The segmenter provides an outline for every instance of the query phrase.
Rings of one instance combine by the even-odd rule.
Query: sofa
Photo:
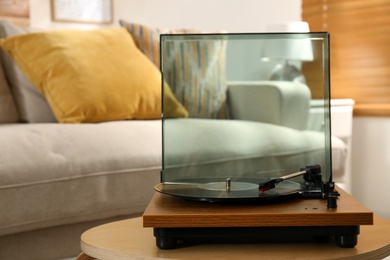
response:
[[[61,57],[51,56],[46,60],[47,53],[40,52],[48,43],[36,39],[34,34],[2,20],[0,24],[1,51],[0,82],[0,165],[0,259],[58,259],[76,256],[80,252],[79,241],[81,233],[91,227],[119,219],[141,216],[154,192],[153,187],[161,181],[162,161],[171,169],[181,169],[187,158],[197,156],[196,162],[203,169],[212,170],[219,169],[221,165],[210,163],[220,161],[222,154],[226,160],[226,150],[238,162],[237,167],[247,167],[248,172],[262,167],[271,168],[272,164],[264,166],[264,154],[270,154],[266,149],[280,150],[280,156],[285,158],[288,149],[291,156],[284,160],[287,169],[298,167],[300,158],[309,150],[323,151],[323,134],[306,129],[310,98],[310,90],[305,84],[275,81],[225,82],[221,100],[225,109],[229,108],[229,118],[216,118],[221,113],[213,113],[213,118],[195,117],[177,96],[173,87],[163,83],[163,100],[161,96],[161,76],[157,68],[144,52],[138,51],[119,53],[123,58],[127,55],[137,56],[137,67],[130,64],[119,64],[132,75],[129,80],[107,57],[102,71],[94,58],[89,66],[78,67],[74,63],[82,63],[69,50]],[[333,157],[337,158],[333,164],[333,174],[342,174],[347,147],[337,138],[332,138]],[[98,91],[98,85],[106,82],[105,73],[110,72],[109,83],[119,85],[126,82],[126,89],[112,89],[105,85],[100,95],[93,92],[84,93],[82,89],[73,90],[68,86],[80,86],[84,84],[93,84],[93,91]],[[189,136],[203,132],[210,133],[210,129],[216,132],[220,139],[213,141],[224,145],[219,148],[206,139],[196,145],[189,143]],[[165,107],[164,117],[165,131],[170,131],[170,138],[164,140],[171,150],[163,159],[161,107],[162,99]],[[261,113],[251,111],[247,101],[252,97],[263,98]],[[139,81],[148,81],[148,86],[133,82],[135,75],[141,75],[146,68],[149,72]],[[225,121],[234,126],[231,130],[218,132]],[[116,30],[119,39],[113,45],[123,40],[123,31]],[[87,76],[77,74],[93,67],[93,71]],[[245,142],[234,140],[240,130]],[[138,88],[154,86],[141,94]],[[127,93],[127,86],[136,84],[131,93]],[[32,56],[36,51],[40,55],[38,59]],[[91,77],[96,81],[85,83]],[[126,78],[119,82],[114,81],[122,77]],[[68,65],[73,69],[68,75]],[[116,46],[115,51],[125,46]],[[26,57],[30,58],[29,62],[24,62]],[[67,80],[67,86],[60,85]],[[28,49],[20,51],[29,44]],[[83,62],[91,57],[84,57]],[[276,139],[270,137],[272,132]],[[107,51],[110,56],[116,55]]]

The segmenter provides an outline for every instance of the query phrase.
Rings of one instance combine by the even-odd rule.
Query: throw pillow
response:
[[[10,92],[9,87],[5,78],[2,67],[0,61],[0,124],[3,123],[16,123],[18,120],[18,115],[15,104],[14,103],[13,98]]]
[[[162,70],[164,78],[172,88],[175,95],[188,111],[190,116],[201,118],[227,118],[225,107],[226,103],[227,83],[225,79],[225,51],[226,45],[226,41],[215,39],[205,39],[187,40],[181,37],[163,42],[162,48],[163,66]]]
[[[25,76],[18,66],[9,55],[0,49],[0,57],[3,64],[3,69],[6,74],[10,89],[13,95],[21,121],[31,123],[40,123],[57,122],[49,105],[38,89],[34,87],[30,81]],[[0,20],[0,39],[19,35],[29,33],[28,29],[23,29],[16,26],[6,20]]]
[[[167,29],[167,30],[156,28],[149,27],[141,24],[133,23],[128,22],[124,20],[119,20],[120,25],[128,30],[132,36],[136,45],[159,69],[160,67],[160,44],[159,40],[161,34],[180,34],[199,33],[201,32],[191,29]]]
[[[101,122],[105,121],[129,119],[154,119],[161,118],[161,74],[149,60],[138,50],[130,36],[124,28],[104,28],[92,30],[64,30],[27,34],[8,38],[1,42],[2,48],[11,55],[30,80],[43,94],[48,101],[56,117],[60,122],[67,123]],[[174,109],[174,116],[186,117],[186,111],[174,97],[164,96]]]
[[[226,64],[226,51],[227,43],[223,40],[205,40],[199,41],[197,40],[190,42],[175,43],[164,48],[162,53],[164,61],[164,66],[163,70],[164,77],[170,86],[176,98],[182,103],[189,113],[189,117],[200,118],[229,118],[229,113],[226,101],[227,85],[225,68]],[[160,67],[160,34],[179,34],[200,33],[202,32],[190,29],[182,29],[162,30],[135,23],[131,23],[124,20],[119,20],[120,25],[126,28],[132,36],[138,48],[158,67]],[[190,44],[195,44],[198,48],[192,48]],[[202,63],[196,62],[201,59]]]

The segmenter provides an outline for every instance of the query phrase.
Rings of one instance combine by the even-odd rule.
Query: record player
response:
[[[173,249],[182,241],[200,240],[204,242],[211,240],[219,242],[228,240],[253,241],[302,236],[335,238],[336,244],[341,247],[355,247],[360,225],[372,224],[374,214],[348,194],[339,189],[332,179],[329,64],[329,33],[257,33],[235,34],[185,34],[181,35],[165,34],[160,37],[162,80],[189,112],[188,118],[168,118],[166,113],[170,108],[167,101],[163,98],[162,135],[163,159],[162,163],[161,180],[154,188],[156,192],[143,216],[144,227],[153,227],[157,246],[161,249]],[[299,78],[299,82],[271,81],[267,78],[275,66],[288,62],[300,68],[303,59],[306,63],[308,81]],[[294,121],[293,118],[308,117],[310,97],[323,102],[323,129],[307,130],[307,121]],[[288,103],[287,112],[281,110],[279,102]],[[282,49],[288,47],[294,55],[289,56]],[[289,92],[289,100],[277,91]],[[293,59],[295,55],[305,57],[297,61]],[[275,85],[281,90],[273,91]],[[256,80],[251,79],[256,72]],[[278,120],[277,115],[285,116]]]

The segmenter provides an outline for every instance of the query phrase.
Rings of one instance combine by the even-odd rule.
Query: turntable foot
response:
[[[335,238],[337,246],[344,248],[352,248],[356,246],[358,241],[357,235],[339,235],[341,236],[336,236]]]
[[[177,244],[177,239],[173,237],[156,237],[156,244],[158,248],[163,249],[172,249],[176,248]]]

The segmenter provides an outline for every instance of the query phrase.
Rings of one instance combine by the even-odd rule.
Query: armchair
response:
[[[311,94],[309,89],[306,85],[299,83],[283,81],[244,81],[240,82],[228,82],[228,97],[230,110],[233,118],[236,119],[261,122],[293,128],[298,130],[302,130],[306,129],[309,111]],[[247,105],[249,104],[257,104],[255,105]]]
[[[322,131],[322,128],[312,128],[313,120],[310,116],[310,111],[312,102],[310,89],[306,85],[297,82],[269,81],[244,81],[240,82],[236,81],[234,82],[229,82],[228,93],[229,105],[232,116],[234,119],[254,121],[262,122],[289,127],[299,130],[305,130]],[[345,167],[348,154],[348,144],[341,139],[336,135],[331,137],[332,150],[332,172],[334,179],[339,180],[345,173]],[[249,104],[257,104],[256,106],[248,105]],[[319,112],[319,105],[316,111]]]

